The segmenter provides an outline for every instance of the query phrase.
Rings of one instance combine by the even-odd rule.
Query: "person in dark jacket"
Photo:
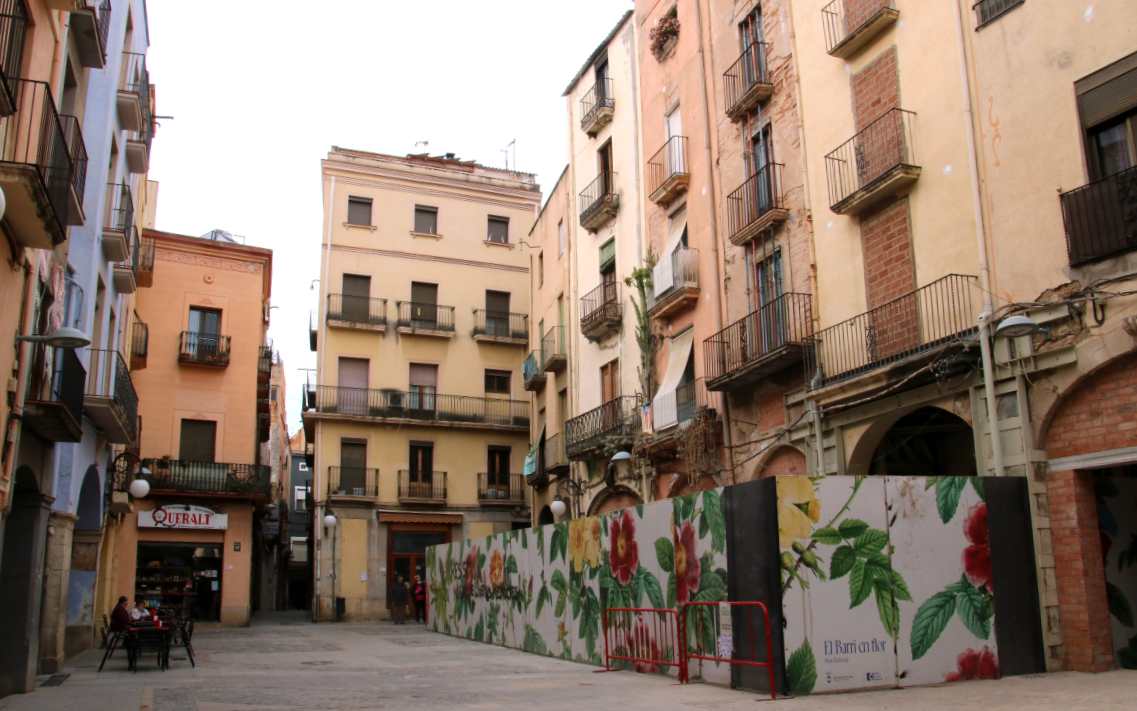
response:
[[[391,607],[394,623],[400,625],[404,624],[405,620],[407,601],[407,590],[406,583],[400,574],[391,588],[389,595],[389,602]]]
[[[419,575],[415,575],[412,590],[412,598],[414,607],[415,621],[424,623],[425,621],[426,585]]]
[[[120,596],[117,603],[112,612],[110,618],[110,630],[116,632],[125,631],[131,622],[131,614],[128,605],[128,598],[125,596]]]

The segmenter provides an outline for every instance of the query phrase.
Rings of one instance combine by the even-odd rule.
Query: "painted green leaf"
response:
[[[551,597],[547,586],[542,584],[537,597],[537,604],[535,612],[535,617],[540,617],[544,607],[550,601]]]
[[[638,607],[642,607],[642,600],[644,592],[644,577],[646,571],[641,565],[637,570],[629,585],[633,601],[633,606]]]
[[[894,569],[890,568],[890,574],[889,574],[893,595],[896,600],[911,601],[912,597],[907,585],[900,573]]]
[[[1122,591],[1112,583],[1106,581],[1106,590],[1109,613],[1126,627],[1134,627],[1133,612],[1128,600]]]
[[[936,594],[927,599],[918,609],[912,623],[911,642],[911,652],[914,660],[919,659],[927,653],[942,633],[955,612],[957,593],[949,589]]]
[[[885,631],[889,637],[895,640],[898,636],[900,623],[899,609],[889,585],[879,579],[874,586],[874,593],[879,614]]]
[[[673,571],[674,545],[672,539],[665,537],[660,537],[655,542],[655,550],[657,559],[662,570],[669,573]]]
[[[839,524],[838,529],[840,535],[845,539],[855,539],[868,530],[869,525],[861,519],[846,519]]]
[[[693,506],[690,496],[685,495],[673,498],[673,521],[677,527],[690,518]]]
[[[711,537],[712,550],[716,552],[724,552],[726,544],[725,520],[721,500],[720,492],[716,490],[707,490],[702,493],[703,515],[707,523]]]
[[[718,601],[725,600],[727,596],[726,584],[722,577],[708,566],[703,566],[701,570],[700,583],[699,589],[694,598],[701,601]]]
[[[973,489],[981,500],[986,501],[985,483],[982,477],[978,476],[968,477],[968,480]]]
[[[937,480],[936,489],[937,508],[942,522],[947,524],[954,517],[958,506],[961,494],[967,483],[967,477],[942,477]]]
[[[858,555],[862,557],[866,557],[871,553],[880,553],[888,543],[888,534],[882,530],[870,528],[856,538],[854,546]]]
[[[484,615],[479,617],[478,621],[473,630],[473,638],[479,642],[484,641],[485,633]]]
[[[511,574],[518,574],[518,566],[516,558],[513,554],[510,554],[505,561],[504,572],[507,576]]]
[[[812,693],[817,679],[816,662],[814,655],[808,641],[804,641],[800,647],[791,654],[786,666],[786,679],[789,692],[794,695],[806,695]]]
[[[849,582],[850,602],[850,609],[857,607],[866,600],[872,591],[874,576],[873,569],[866,566],[865,562],[858,558],[851,569]]]
[[[556,618],[560,619],[564,617],[568,596],[564,593],[558,593],[554,610],[554,614]]]
[[[560,552],[560,546],[559,541],[565,534],[563,527],[563,524],[555,524],[550,538],[549,549],[549,562],[555,562]]]
[[[848,573],[853,567],[857,559],[856,554],[852,547],[843,545],[834,550],[831,561],[829,577],[833,580],[839,579]]]
[[[839,531],[831,527],[826,527],[815,530],[812,534],[812,539],[822,544],[829,545],[838,545],[842,543],[843,539]]]
[[[559,570],[554,570],[551,576],[550,583],[553,589],[560,593],[565,593],[567,590],[567,583],[563,571]]]
[[[654,575],[644,570],[642,576],[642,588],[648,599],[652,607],[659,608],[664,607],[664,602],[663,593],[658,580]]]
[[[545,558],[545,527],[541,527],[535,531],[536,547],[540,561],[543,563]]]
[[[709,528],[706,514],[704,509],[700,514],[698,518],[698,535],[699,539],[705,538],[709,532]]]
[[[539,632],[531,625],[526,624],[522,648],[527,652],[543,655],[549,655],[549,651],[545,642]]]
[[[479,551],[477,558],[477,569],[484,571],[485,567],[486,556],[484,551]]]
[[[600,611],[599,602],[591,588],[586,588],[581,596],[581,613],[579,632],[586,642],[586,648],[590,657],[595,649],[595,644],[599,631]]]
[[[676,603],[677,589],[675,576],[673,572],[668,575],[667,602],[667,608],[676,608]]]
[[[988,639],[991,631],[991,619],[993,612],[991,602],[987,595],[976,588],[968,585],[965,589],[957,593],[956,603],[958,615],[966,628],[976,637],[982,639]]]

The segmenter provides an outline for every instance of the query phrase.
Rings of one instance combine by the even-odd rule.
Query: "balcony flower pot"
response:
[[[680,25],[677,15],[677,8],[673,7],[650,31],[650,47],[653,55],[659,63],[665,61],[673,51],[677,43],[680,29]]]

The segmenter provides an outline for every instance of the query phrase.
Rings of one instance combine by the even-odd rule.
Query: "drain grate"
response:
[[[60,686],[69,678],[70,674],[68,673],[58,673],[52,675],[47,679],[41,683],[40,687],[51,687]]]

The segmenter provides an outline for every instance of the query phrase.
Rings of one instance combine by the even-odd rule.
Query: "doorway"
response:
[[[408,526],[390,526],[388,533],[388,569],[387,590],[391,589],[401,576],[404,581],[412,581],[415,574],[425,579],[425,555],[427,547],[450,542],[450,531],[448,527]],[[390,610],[389,595],[387,606]]]
[[[972,428],[966,421],[947,411],[934,407],[924,407],[902,417],[893,424],[876,447],[869,468],[869,473],[875,475],[976,476],[977,469]]]
[[[218,621],[220,616],[222,581],[222,558],[221,545],[214,543],[174,543],[140,542],[138,546],[134,594],[143,598],[147,606],[175,608],[199,621]]]
[[[1137,669],[1137,464],[1088,473],[1093,478],[1105,582],[1105,588],[1113,650],[1117,665],[1124,669]]]

